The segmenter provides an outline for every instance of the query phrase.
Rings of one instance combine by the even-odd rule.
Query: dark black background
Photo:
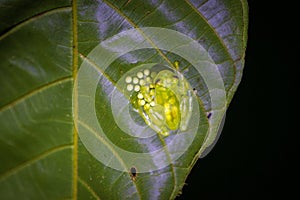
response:
[[[249,22],[248,43],[245,66],[242,80],[227,112],[225,125],[220,138],[213,150],[204,158],[199,160],[186,181],[187,185],[183,189],[183,194],[177,199],[278,199],[299,199],[299,191],[294,190],[299,185],[293,163],[300,157],[292,155],[296,152],[296,147],[293,143],[297,138],[292,139],[292,134],[300,134],[297,130],[292,132],[291,126],[296,117],[290,114],[293,109],[289,91],[299,91],[299,89],[291,90],[292,78],[288,76],[289,70],[293,69],[295,75],[297,66],[294,62],[300,59],[296,54],[297,50],[296,41],[293,33],[299,24],[290,21],[298,14],[293,11],[294,5],[281,1],[259,1],[249,0]],[[298,193],[295,197],[291,198],[293,193]]]

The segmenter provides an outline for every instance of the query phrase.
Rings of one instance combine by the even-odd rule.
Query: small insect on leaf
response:
[[[131,167],[130,172],[130,176],[133,181],[136,181],[137,173],[137,171],[135,167]]]

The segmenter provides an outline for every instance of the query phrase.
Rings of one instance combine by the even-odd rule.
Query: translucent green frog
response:
[[[188,83],[185,79],[182,74],[174,70],[165,69],[158,72],[151,72],[149,68],[143,71],[139,71],[135,77],[126,77],[125,81],[128,83],[127,88],[128,91],[132,91],[132,95],[130,97],[130,101],[134,108],[143,118],[147,125],[148,125],[156,132],[164,136],[168,136],[170,132],[178,130],[184,131],[188,128],[188,123],[190,119],[192,110],[192,93]],[[178,67],[178,63],[175,62],[175,67]]]

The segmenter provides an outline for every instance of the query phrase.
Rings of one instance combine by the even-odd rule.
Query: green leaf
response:
[[[248,9],[246,0],[234,0],[148,1],[128,0],[124,1],[66,0],[46,0],[42,1],[22,0],[0,0],[0,195],[2,199],[175,199],[180,192],[191,169],[206,148],[215,142],[218,130],[225,112],[241,79],[247,38]],[[153,62],[171,67],[175,61],[179,61],[178,71],[182,73],[194,91],[193,100],[193,117],[186,132],[166,137],[156,134],[146,138],[127,135],[118,123],[125,123],[130,120],[144,128],[138,133],[142,136],[153,130],[147,126],[139,114],[132,112],[128,114],[128,118],[124,118],[121,111],[116,117],[114,111],[130,109],[122,84],[125,75],[141,66],[150,66]],[[127,152],[140,153],[161,149],[160,154],[152,154],[144,161],[137,157],[131,161],[112,146],[117,146]],[[206,57],[210,57],[204,62],[209,63],[219,72],[220,78],[213,79],[215,74],[212,68],[201,68],[204,74],[212,74],[211,78],[204,77],[193,63]],[[193,49],[184,49],[184,43],[172,34],[165,35],[167,29],[186,36],[187,42],[195,41]],[[226,99],[209,83],[210,78],[223,83]],[[111,144],[99,134],[99,130],[93,128],[88,123],[95,120]],[[115,48],[116,52],[127,48],[133,50],[109,57],[105,53]],[[80,88],[82,73],[87,65],[90,71],[86,70],[85,89]],[[134,49],[134,44],[138,45],[141,38],[145,40],[147,48]],[[213,104],[214,100],[225,101],[225,106],[218,107]],[[169,146],[177,135],[180,139],[177,145]],[[154,170],[144,171],[141,166],[148,166],[155,166]],[[197,131],[191,141],[189,132],[192,129]],[[94,108],[96,118],[91,120],[93,113],[89,112],[90,107]],[[112,59],[109,67],[103,68],[103,64],[110,59]],[[127,35],[128,43],[117,43]],[[180,146],[188,144],[188,148],[180,153]],[[203,54],[193,57],[198,47]],[[98,81],[93,85],[86,85],[92,83],[93,77]],[[106,162],[101,161],[102,155],[106,156]],[[84,123],[81,119],[91,119]],[[116,170],[113,164],[121,167]],[[173,159],[178,154],[178,159]]]

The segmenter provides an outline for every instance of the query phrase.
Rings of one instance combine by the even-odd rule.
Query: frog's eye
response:
[[[126,89],[130,94],[130,101],[134,108],[143,118],[147,125],[148,125],[155,131],[165,136],[169,135],[170,131],[186,130],[188,125],[189,119],[191,115],[192,106],[192,97],[187,83],[183,76],[177,72],[167,69],[159,71],[151,71],[151,69],[145,69],[139,71],[134,74],[130,75],[125,78]]]

